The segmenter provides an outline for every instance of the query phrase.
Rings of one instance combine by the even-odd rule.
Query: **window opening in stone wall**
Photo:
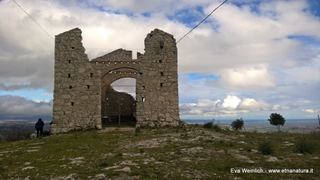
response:
[[[132,78],[122,78],[115,81],[110,84],[105,84],[106,88],[102,93],[101,104],[101,108],[102,126],[105,127],[131,126],[135,126],[136,122],[136,79]]]
[[[160,87],[163,87],[163,83],[160,83]]]
[[[164,42],[162,41],[160,41],[160,49],[163,49],[164,47]]]
[[[90,77],[93,77],[93,73],[90,73]]]
[[[75,49],[76,48],[72,46],[71,49]]]
[[[145,102],[145,97],[142,97],[142,102]]]
[[[159,63],[162,63],[162,60],[159,60]]]
[[[68,78],[71,78],[71,74],[68,74]]]
[[[142,89],[145,90],[145,86],[142,86]]]
[[[161,74],[159,75],[164,76],[164,73],[162,72],[159,73]]]
[[[68,63],[71,64],[71,60],[68,60]]]
[[[90,89],[90,85],[87,85],[87,89]]]
[[[70,84],[69,89],[72,89],[72,86]]]
[[[71,102],[71,106],[74,106],[74,102]]]

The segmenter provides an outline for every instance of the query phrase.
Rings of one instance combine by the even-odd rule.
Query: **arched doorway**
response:
[[[104,94],[104,101],[102,104],[102,127],[110,127],[119,126],[123,127],[130,126],[135,126],[136,122],[136,79],[132,78],[122,78],[112,82],[112,83],[105,88],[102,94]]]

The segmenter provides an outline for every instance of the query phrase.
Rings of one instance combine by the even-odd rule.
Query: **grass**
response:
[[[126,179],[133,177],[140,179],[227,179],[233,179],[237,177],[245,179],[311,179],[319,176],[320,162],[316,157],[320,158],[320,138],[314,138],[315,134],[273,133],[235,132],[222,130],[218,132],[214,130],[196,126],[189,126],[185,128],[138,129],[138,132],[133,131],[97,131],[77,132],[47,137],[40,139],[0,143],[0,179],[23,179],[29,176],[32,179],[64,178],[71,176],[76,179],[92,179],[98,174],[103,174],[112,179]],[[314,174],[267,174],[231,174],[229,169],[234,167],[256,168],[261,167],[265,169],[272,168],[314,168]],[[313,139],[314,151],[310,154],[298,155],[295,151],[295,145],[301,137]],[[268,141],[272,143],[273,156],[277,157],[280,161],[272,162],[266,161],[266,156],[258,152],[258,148],[261,143]],[[255,163],[250,163],[240,158],[239,155],[247,157]],[[39,147],[37,152],[28,152],[31,147]],[[130,172],[118,171],[129,166]],[[27,167],[34,167],[31,169],[23,169]]]
[[[310,154],[314,151],[315,145],[313,141],[308,139],[304,137],[300,138],[295,144],[295,150],[296,152],[305,154],[306,153],[310,153]]]

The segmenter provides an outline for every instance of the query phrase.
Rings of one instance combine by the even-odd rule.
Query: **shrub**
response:
[[[260,144],[259,145],[258,150],[264,155],[269,155],[273,153],[272,146],[270,142],[264,142]]]
[[[278,127],[278,132],[280,132],[280,126],[283,126],[285,124],[285,120],[283,116],[277,113],[273,113],[269,116],[271,117],[267,120],[271,123],[270,124]]]
[[[215,124],[212,122],[207,122],[209,123],[205,123],[203,126],[203,127],[208,129],[212,129],[219,132],[220,131],[222,131],[221,127],[217,124]]]
[[[219,125],[215,124],[212,126],[212,129],[218,132],[222,131],[221,127]]]
[[[307,138],[303,138],[299,140],[295,143],[295,150],[297,153],[301,153],[305,154],[306,153],[310,153],[310,155],[313,151],[315,147],[315,146],[311,141],[306,139]]]
[[[209,123],[205,123],[203,126],[204,128],[208,128],[209,129],[213,127],[213,122],[207,122]]]
[[[244,122],[242,118],[238,119],[237,119],[231,123],[231,127],[235,130],[241,130],[243,128],[244,124]]]

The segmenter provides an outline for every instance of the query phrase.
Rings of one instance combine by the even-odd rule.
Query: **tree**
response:
[[[242,118],[238,119],[237,119],[231,123],[232,128],[236,130],[241,130],[243,128],[244,122]]]
[[[286,120],[285,120],[283,116],[277,113],[273,113],[269,116],[271,117],[267,120],[271,123],[270,124],[278,127],[278,132],[280,132],[280,127],[284,125]]]

